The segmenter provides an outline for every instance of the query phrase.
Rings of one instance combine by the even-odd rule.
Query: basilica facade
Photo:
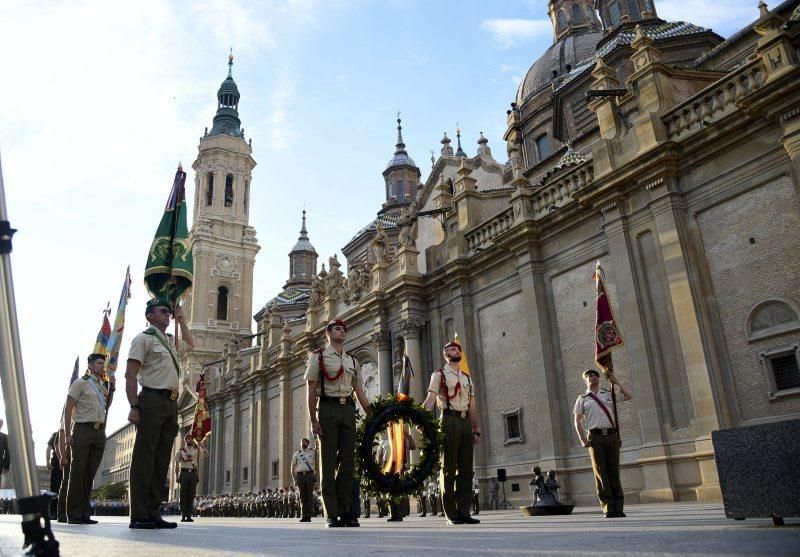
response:
[[[361,361],[365,388],[370,397],[396,390],[401,357],[407,354],[417,372],[410,395],[422,399],[432,370],[441,366],[441,347],[457,333],[467,353],[477,391],[482,440],[476,451],[475,474],[484,483],[502,467],[508,472],[507,497],[514,505],[526,502],[531,467],[557,470],[564,492],[574,504],[596,501],[589,457],[572,428],[574,400],[585,388],[580,371],[593,366],[595,263],[600,261],[626,344],[613,354],[617,374],[636,396],[619,407],[623,485],[630,502],[720,499],[711,436],[713,430],[800,417],[800,64],[800,12],[792,0],[770,9],[762,3],[759,19],[726,40],[697,24],[661,20],[654,0],[544,0],[553,25],[553,44],[529,69],[509,109],[502,153],[480,136],[475,153],[447,136],[426,180],[406,148],[399,119],[394,153],[382,174],[386,197],[375,218],[343,243],[342,258],[319,258],[313,246],[313,219],[298,215],[299,237],[289,256],[289,278],[279,293],[253,313],[252,279],[257,240],[249,221],[250,183],[255,162],[238,117],[239,92],[231,75],[223,83],[213,127],[201,137],[196,169],[193,235],[196,280],[189,306],[197,350],[183,359],[187,387],[180,399],[182,432],[189,427],[195,409],[191,391],[201,373],[207,381],[213,427],[200,468],[199,494],[248,492],[291,484],[288,463],[300,437],[310,435],[303,372],[309,352],[325,344],[324,325],[335,316],[348,323],[347,349]]]

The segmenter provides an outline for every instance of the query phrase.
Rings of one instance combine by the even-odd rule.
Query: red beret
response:
[[[340,319],[334,319],[330,321],[326,327],[326,330],[330,330],[335,326],[340,326],[344,328],[345,332],[347,331],[347,327],[344,321]]]
[[[446,344],[445,345],[443,349],[445,350],[450,347],[456,347],[460,350],[463,351],[463,350],[460,344],[454,341],[451,341]]]

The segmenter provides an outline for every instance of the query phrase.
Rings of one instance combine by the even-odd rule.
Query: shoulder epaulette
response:
[[[88,373],[87,375],[82,376],[82,378],[84,381],[88,381],[89,377]]]
[[[155,335],[155,331],[153,329],[149,328],[141,332],[144,334],[153,335]]]

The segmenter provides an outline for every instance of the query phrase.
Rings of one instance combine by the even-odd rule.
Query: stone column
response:
[[[371,340],[376,346],[378,353],[378,358],[380,386],[380,395],[393,393],[393,377],[391,355],[391,348],[389,340],[389,332],[382,330],[371,334]]]
[[[401,333],[405,340],[405,350],[414,371],[414,376],[410,381],[409,395],[416,401],[420,403],[424,400],[427,385],[423,385],[422,374],[422,368],[420,348],[419,329],[422,323],[418,320],[414,319],[405,319],[401,325]]]
[[[237,388],[233,393],[232,417],[233,421],[233,430],[232,439],[226,441],[231,443],[232,447],[231,478],[231,492],[239,492],[241,475],[241,449],[240,445],[241,429],[241,422],[240,393]]]
[[[268,470],[270,462],[267,452],[269,445],[269,433],[267,407],[268,403],[267,392],[267,385],[264,379],[260,377],[256,396],[258,407],[258,411],[256,415],[256,430],[255,441],[253,449],[256,455],[256,461],[254,475],[257,479],[257,485],[259,489],[265,489],[268,485],[269,472]]]
[[[224,486],[224,445],[222,417],[224,412],[223,407],[224,402],[218,399],[215,411],[214,428],[214,438],[215,440],[213,464],[214,469],[213,473],[214,487],[214,494],[221,494]]]
[[[627,219],[616,202],[611,202],[602,208],[604,231],[608,242],[609,254],[616,286],[618,311],[630,364],[633,394],[637,401],[638,413],[642,439],[638,458],[649,462],[642,465],[644,485],[638,496],[641,502],[676,501],[676,495],[671,484],[671,475],[666,461],[667,451],[663,440],[661,417],[647,349],[647,337],[644,329],[646,325],[640,312],[641,304],[637,290],[627,231]]]
[[[684,218],[677,194],[669,190],[670,180],[664,180],[650,188],[652,213],[664,264],[667,291],[679,336],[680,353],[676,356],[683,358],[692,403],[694,423],[698,436],[695,447],[698,452],[712,452],[711,432],[721,427],[721,417],[726,416],[726,412],[715,392],[724,399],[723,389],[715,389],[714,370],[708,366],[705,355],[701,330],[701,318],[698,313],[690,283],[690,273],[687,262],[689,256],[681,238],[685,230]],[[717,500],[721,497],[714,459],[699,460],[702,484],[695,489],[699,500]]]
[[[281,362],[281,375],[279,379],[279,426],[277,431],[280,432],[279,441],[279,472],[278,485],[283,486],[291,484],[291,479],[289,476],[289,460],[292,448],[291,413],[291,396],[289,371],[286,367],[286,362]]]

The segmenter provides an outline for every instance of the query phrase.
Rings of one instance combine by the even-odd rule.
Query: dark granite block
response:
[[[800,419],[722,430],[712,432],[715,457],[726,516],[730,518],[800,517]]]

